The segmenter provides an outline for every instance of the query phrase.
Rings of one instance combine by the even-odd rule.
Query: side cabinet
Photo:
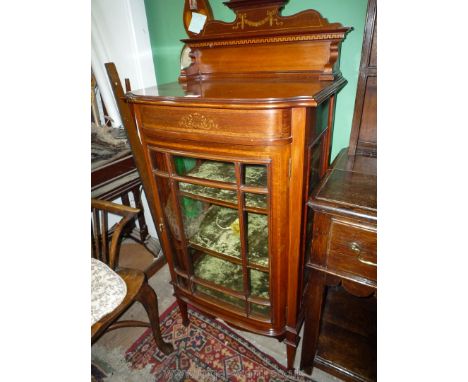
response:
[[[341,43],[351,29],[337,22],[330,22],[317,11],[310,9],[286,17],[281,13],[288,0],[231,0],[224,3],[237,14],[233,23],[214,20],[208,9],[207,21],[199,33],[189,32],[190,38],[183,40],[190,61],[184,63],[178,81],[123,94],[115,68],[109,67],[111,80],[145,190],[170,269],[175,292],[184,323],[188,324],[187,303],[194,305],[206,314],[218,317],[236,327],[283,340],[287,347],[288,368],[292,368],[303,317],[302,297],[307,274],[304,270],[304,249],[310,241],[311,227],[307,225],[307,196],[313,191],[329,167],[335,96],[347,84],[339,69]],[[195,1],[189,12],[199,8]]]
[[[328,167],[332,116],[330,99],[315,108],[285,108],[254,110],[227,110],[212,108],[163,107],[141,102],[132,105],[144,156],[146,174],[150,181],[157,212],[156,217],[158,228],[167,239],[162,241],[163,250],[169,263],[176,296],[184,311],[184,304],[189,303],[208,313],[243,329],[285,340],[294,353],[298,340],[297,333],[301,323],[299,314],[303,282],[300,270],[303,262],[302,253],[306,195],[320,180]]]

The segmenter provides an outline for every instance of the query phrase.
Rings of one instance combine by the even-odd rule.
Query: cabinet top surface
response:
[[[333,81],[320,81],[316,78],[239,78],[213,79],[201,81],[191,81],[184,83],[173,82],[130,92],[126,94],[127,101],[133,103],[170,104],[181,106],[201,106],[205,105],[212,106],[220,105],[226,107],[238,105],[245,105],[265,107],[312,106],[319,104],[341,89],[346,84],[346,80],[341,77]]]

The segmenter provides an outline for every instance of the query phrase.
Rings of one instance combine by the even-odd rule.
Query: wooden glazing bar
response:
[[[237,209],[237,203],[230,203],[220,199],[216,199],[210,198],[196,194],[193,194],[189,192],[179,190],[179,195],[188,197],[189,198],[194,199],[224,207],[232,208],[233,209]],[[244,207],[244,211],[251,212],[258,214],[264,215],[268,215],[268,211],[266,208],[250,207],[246,205]]]
[[[187,279],[191,276],[188,273],[176,266],[174,266],[174,272],[178,275]]]
[[[269,268],[268,267],[253,263],[249,263],[247,266],[248,269],[253,269],[268,273],[269,272]]]
[[[241,185],[240,188],[243,192],[253,193],[260,194],[268,194],[268,188],[262,187],[249,186],[245,185]]]
[[[219,258],[238,265],[243,265],[242,259],[220,253],[196,244],[189,242],[189,247],[208,255]],[[247,266],[248,269],[253,269],[258,270],[264,272],[269,272],[269,268],[264,266],[253,263],[249,263]]]
[[[191,193],[184,191],[180,191],[179,189],[179,195],[188,197],[189,198],[198,200],[225,207],[236,209],[237,207],[237,203],[232,203],[218,199],[215,199]]]
[[[205,292],[199,291],[195,291],[194,295],[201,299],[202,299],[210,303],[215,305],[219,305],[220,301],[214,297],[204,293]],[[226,301],[223,301],[223,309],[225,309],[228,311],[232,311],[238,314],[245,316],[245,310],[240,307]]]
[[[219,199],[215,199],[191,193],[184,191],[179,191],[179,195],[202,201],[221,206],[234,209],[237,209],[237,203],[232,203],[224,201]],[[244,211],[260,214],[267,215],[269,210],[263,208],[251,207],[244,205]]]
[[[193,243],[189,242],[189,247],[190,247],[205,254],[210,255],[235,264],[241,265],[243,264],[241,259],[236,258],[232,256],[226,255],[201,246]]]
[[[247,250],[248,231],[246,213],[244,210],[245,204],[244,195],[241,189],[241,186],[243,182],[243,167],[239,162],[235,162],[235,172],[237,188],[238,209],[239,225],[239,230],[241,245],[241,258],[242,262],[243,284],[244,294],[246,301],[250,294],[250,277],[249,272],[247,268],[248,261],[247,256]],[[250,308],[248,303],[245,307],[247,316],[249,316]]]
[[[154,175],[165,178],[169,178],[169,174],[165,172],[155,169],[152,170],[152,171]]]
[[[174,270],[176,274],[187,279],[190,277],[188,273],[175,266],[174,265]]]
[[[249,302],[264,306],[268,306],[271,307],[271,303],[269,299],[265,299],[260,297],[250,296],[249,296],[247,300]]]
[[[246,205],[244,207],[244,211],[249,212],[265,215],[268,215],[268,208],[265,209],[261,208],[254,207],[250,207]],[[268,204],[268,201],[267,202]]]
[[[175,180],[180,182],[193,184],[203,186],[229,190],[236,191],[238,187],[236,184],[193,177],[181,176],[174,173],[169,176],[169,175],[159,170],[152,170],[155,175],[167,178],[169,177]],[[243,192],[246,192],[258,194],[268,194],[268,188],[262,187],[258,187],[241,185],[240,188]]]
[[[236,184],[219,181],[212,180],[193,177],[183,176],[174,174],[170,176],[175,180],[181,182],[193,184],[202,186],[206,186],[216,188],[229,190],[233,190],[233,191],[237,190]]]
[[[272,224],[272,219],[273,213],[271,210],[271,195],[269,192],[267,195],[267,211],[269,211],[268,218],[268,232],[268,267],[262,267],[262,269],[253,263],[250,264],[249,267],[255,269],[267,272],[269,279],[269,298],[268,300],[270,304],[273,299],[273,292],[272,283],[270,279],[271,274],[270,271],[271,262],[270,259],[270,250],[273,246],[273,240],[272,235],[270,235]],[[271,164],[266,165],[267,169],[267,185],[269,190],[273,189],[272,182],[272,177],[271,170],[272,172]],[[272,319],[271,314],[269,319]]]
[[[189,275],[193,275],[193,268],[188,253],[187,244],[188,244],[186,239],[180,203],[179,204],[178,194],[179,194],[177,185],[173,178],[174,171],[173,164],[169,153],[165,153],[166,165],[169,171],[170,176],[169,181],[171,192],[171,196],[175,212],[177,224],[179,228],[182,244],[181,250],[183,254],[184,264],[187,270]],[[189,288],[193,293],[193,289],[191,283],[191,279],[189,276]]]
[[[204,279],[198,278],[197,276],[193,276],[189,278],[191,279],[190,280],[195,283],[222,293],[224,293],[230,296],[235,297],[244,301],[247,301],[243,292],[238,292],[234,290],[215,283],[209,281]]]
[[[186,288],[178,282],[174,283],[171,284],[174,286],[175,286],[184,292],[189,295],[193,294],[190,290]]]

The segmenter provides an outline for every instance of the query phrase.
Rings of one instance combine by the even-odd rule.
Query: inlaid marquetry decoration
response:
[[[213,130],[218,129],[217,123],[213,120],[199,113],[192,113],[182,117],[178,124],[182,128],[192,129]]]
[[[327,19],[322,17],[320,13],[311,9],[289,16],[282,16],[280,12],[287,0],[271,1],[270,5],[263,3],[263,7],[255,8],[254,3],[262,2],[262,0],[245,0],[235,1],[235,0],[225,4],[236,13],[236,18],[233,22],[228,23],[217,20],[211,20],[207,22],[201,36],[220,35],[224,35],[230,33],[237,33],[250,30],[254,31],[263,30],[275,31],[302,28],[310,29],[311,28],[317,29],[334,28],[341,27],[340,23],[329,23]]]
[[[225,41],[216,41],[193,43],[189,45],[193,48],[204,47],[227,46],[255,44],[273,43],[286,42],[309,41],[320,40],[341,39],[345,37],[345,33],[326,33],[328,34],[310,35],[291,36],[273,37],[259,38],[241,39]]]
[[[258,27],[268,23],[271,28],[274,25],[278,26],[283,25],[283,22],[279,21],[278,18],[277,12],[273,10],[271,10],[266,12],[267,16],[263,19],[259,21],[252,21],[247,18],[247,14],[243,13],[239,14],[241,20],[240,21],[236,23],[237,24],[231,28],[233,29],[244,29],[245,25],[247,25],[253,27]]]

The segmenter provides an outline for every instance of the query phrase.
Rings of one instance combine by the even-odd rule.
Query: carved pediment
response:
[[[317,30],[343,29],[342,25],[338,23],[330,23],[317,11],[312,9],[303,11],[291,16],[281,16],[281,10],[288,0],[230,0],[232,1],[224,3],[236,13],[236,18],[233,22],[229,23],[217,20],[209,20],[206,24],[203,30],[197,38],[206,38],[224,35],[241,35],[252,32],[256,33],[265,32],[275,33],[294,30]]]

